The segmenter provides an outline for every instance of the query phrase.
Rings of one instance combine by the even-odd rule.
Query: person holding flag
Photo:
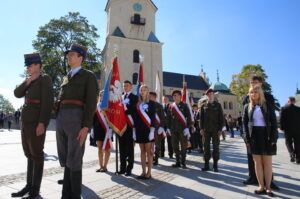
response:
[[[166,120],[163,109],[163,106],[159,103],[157,101],[157,93],[155,92],[150,92],[149,94],[150,98],[155,104],[156,113],[155,116],[156,123],[155,132],[155,155],[153,164],[156,165],[158,165],[158,159],[160,155],[161,150],[161,146],[162,138],[163,140],[166,136],[166,134],[164,128]]]
[[[104,91],[101,91],[99,95],[97,107],[96,112],[94,116],[93,126],[94,138],[98,147],[98,155],[100,167],[100,169],[97,169],[96,172],[107,172],[107,166],[110,156],[110,151],[112,147],[112,143],[111,139],[112,135],[112,130],[109,126],[107,121],[100,107],[103,94]]]
[[[170,129],[166,131],[171,132],[173,149],[176,155],[176,163],[171,166],[175,167],[179,167],[186,168],[186,151],[188,139],[190,138],[190,134],[189,129],[192,123],[191,122],[191,115],[188,107],[185,103],[181,101],[181,97],[182,97],[181,91],[177,90],[176,90],[172,92],[172,96],[174,100],[174,101],[173,105],[172,103],[168,112],[167,118],[169,125]],[[180,143],[180,147],[179,149],[179,145]]]
[[[136,106],[136,110],[134,115],[134,119],[136,131],[136,133],[134,136],[136,143],[139,143],[140,148],[141,152],[141,156],[142,174],[137,179],[151,179],[151,173],[153,158],[152,143],[154,140],[155,122],[156,124],[155,117],[156,112],[155,109],[155,103],[149,99],[149,90],[147,86],[143,84],[140,88],[140,93],[139,100]],[[148,169],[146,172],[146,158],[148,163]]]
[[[127,80],[123,82],[123,88],[124,92],[122,96],[125,112],[126,116],[127,126],[126,130],[123,135],[119,137],[120,162],[121,162],[120,166],[120,170],[119,174],[125,174],[126,176],[130,176],[133,168],[134,160],[134,143],[133,136],[134,126],[134,122],[132,116],[133,113],[135,109],[135,107],[138,101],[138,97],[131,92],[132,88],[132,83],[128,80]]]

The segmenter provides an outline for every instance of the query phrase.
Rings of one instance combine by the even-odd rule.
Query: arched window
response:
[[[134,50],[133,53],[133,63],[139,63],[139,56],[140,54],[138,50]]]
[[[224,108],[224,109],[228,109],[228,104],[225,100],[223,104]]]
[[[138,77],[138,73],[133,73],[132,78],[132,82],[135,86],[136,85]]]

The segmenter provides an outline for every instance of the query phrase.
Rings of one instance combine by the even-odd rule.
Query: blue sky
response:
[[[261,64],[269,77],[267,81],[271,84],[274,96],[279,99],[282,106],[289,96],[295,95],[297,82],[300,88],[300,11],[300,1],[296,0],[193,0],[186,1],[178,0],[152,0],[158,8],[156,19],[156,34],[159,40],[164,43],[163,48],[163,67],[165,71],[169,71],[199,75],[202,63],[205,71],[213,84],[217,78],[216,72],[218,68],[220,75],[220,81],[229,86],[232,74],[239,73],[243,65],[250,64]],[[0,93],[10,100],[16,108],[22,104],[23,100],[18,100],[13,97],[13,91],[16,85],[24,80],[18,76],[23,72],[24,66],[23,54],[34,52],[31,42],[35,39],[39,27],[47,23],[54,18],[58,18],[70,12],[79,12],[88,19],[90,23],[97,27],[100,38],[97,42],[99,49],[103,48],[105,40],[106,24],[106,14],[104,10],[107,0],[90,0],[86,1],[78,0],[67,0],[61,1],[57,0],[47,1],[29,0],[25,1],[19,0],[11,0],[1,2],[0,13],[0,41],[1,46],[0,50],[1,58],[0,69]]]

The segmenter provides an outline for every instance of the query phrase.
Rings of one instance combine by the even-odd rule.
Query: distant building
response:
[[[297,87],[296,93],[296,97],[295,95],[296,101],[296,106],[299,106],[300,108],[300,91]]]

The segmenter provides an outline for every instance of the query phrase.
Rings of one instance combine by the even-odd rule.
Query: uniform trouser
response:
[[[186,158],[186,156],[187,140],[186,136],[184,136],[183,132],[179,132],[173,131],[172,134],[172,144],[176,157],[176,162],[179,163],[185,164]],[[180,143],[180,147],[179,145]]]
[[[157,129],[155,132],[155,158],[158,158],[161,152],[161,147],[162,139],[160,135],[159,136]]]
[[[162,139],[161,140],[161,157],[164,157],[165,149],[165,140],[168,138],[166,137]]]
[[[296,146],[294,137],[292,133],[288,132],[286,132],[285,135],[285,143],[288,151],[291,157],[294,157],[296,155],[295,152],[295,148]]]
[[[200,131],[195,131],[197,132],[192,133],[194,147],[192,148],[198,149],[196,148],[203,149],[202,135],[198,132]]]
[[[174,153],[172,141],[172,136],[167,136],[166,139],[167,140],[168,152],[169,157],[173,157],[173,153]]]
[[[124,133],[121,137],[119,135],[119,142],[120,160],[120,171],[123,172],[131,172],[132,168],[133,170],[134,158],[134,144],[132,134],[132,129],[129,127],[128,126],[126,130]]]
[[[34,191],[38,193],[40,189],[42,179],[44,163],[44,152],[43,152],[46,133],[43,134],[39,136],[36,135],[36,128],[38,124],[37,122],[25,123],[24,121],[22,128],[21,134],[22,144],[25,156],[27,157],[27,186],[28,186],[34,189]]]
[[[210,144],[210,143],[212,139],[213,151],[212,156],[214,161],[218,161],[219,159],[220,154],[219,153],[219,149],[220,139],[217,133],[218,132],[205,132],[204,136],[203,136],[204,154],[204,161],[208,163],[211,157]]]
[[[60,109],[57,116],[56,134],[57,140],[57,149],[60,163],[62,167],[65,167],[64,181],[63,188],[63,193],[62,198],[67,198],[69,197],[63,194],[68,192],[73,193],[72,198],[80,198],[81,190],[81,181],[82,161],[84,153],[85,145],[81,146],[77,138],[78,134],[82,127],[82,122],[83,110],[80,108],[77,109]],[[67,182],[70,182],[69,187]],[[80,190],[73,190],[78,189]]]

